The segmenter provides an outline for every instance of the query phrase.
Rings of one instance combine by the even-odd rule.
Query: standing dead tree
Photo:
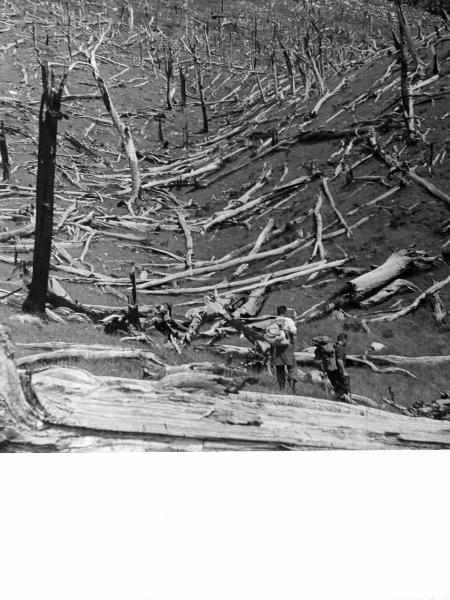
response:
[[[173,75],[173,59],[172,48],[169,42],[166,53],[166,46],[164,46],[164,62],[166,81],[166,104],[168,110],[172,110],[171,91],[171,83]]]
[[[412,37],[410,29],[403,10],[402,1],[400,0],[395,0],[395,2],[398,20],[400,33],[401,36],[405,41],[414,63],[415,68],[422,72],[424,66],[423,62],[420,58]],[[402,43],[403,46],[403,40]]]
[[[188,40],[189,47],[185,46],[188,51],[191,55],[193,60],[193,63],[197,81],[197,85],[200,103],[202,112],[203,126],[203,133],[208,135],[209,131],[208,116],[204,97],[204,93],[203,78],[199,60],[196,51],[195,41],[194,43],[190,40]]]
[[[5,132],[4,125],[3,121],[1,121],[0,126],[0,154],[2,163],[3,179],[5,181],[9,180],[10,176],[10,164],[8,151]]]
[[[132,205],[140,195],[141,187],[141,179],[136,151],[130,128],[123,123],[112,100],[108,89],[103,79],[100,74],[96,59],[96,52],[104,40],[109,30],[109,26],[100,33],[98,42],[91,48],[85,51],[86,56],[92,69],[93,75],[98,85],[106,109],[110,115],[114,125],[119,133],[124,151],[125,151],[129,164],[131,173],[131,196],[126,204],[130,212],[132,212]]]
[[[56,161],[57,137],[57,123],[64,116],[61,112],[61,99],[67,75],[67,71],[62,77],[58,85],[56,86],[54,73],[46,61],[41,63],[41,69],[43,89],[41,100],[39,116],[39,135],[37,181],[36,186],[36,214],[35,237],[33,260],[33,274],[28,295],[23,304],[23,311],[44,315],[47,293],[53,230],[54,196],[54,188]]]

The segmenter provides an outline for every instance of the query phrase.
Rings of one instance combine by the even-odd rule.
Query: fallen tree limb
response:
[[[141,293],[148,295],[186,295],[197,294],[215,290],[222,290],[233,289],[233,293],[238,293],[247,292],[257,288],[271,286],[298,278],[304,276],[341,266],[349,259],[341,259],[339,260],[330,262],[320,261],[308,264],[278,272],[268,273],[271,275],[271,279],[267,281],[265,275],[255,277],[244,280],[233,282],[222,282],[215,284],[190,288],[168,288],[152,290],[142,289]]]
[[[274,222],[273,218],[270,218],[264,228],[259,235],[254,245],[249,254],[251,257],[257,254],[269,235],[272,230],[274,226]],[[248,264],[244,263],[238,267],[234,273],[234,277],[240,277],[248,268]]]
[[[208,273],[214,273],[236,267],[242,264],[250,263],[285,254],[285,253],[298,247],[303,243],[301,239],[297,239],[292,242],[271,250],[233,259],[223,263],[209,265],[202,267],[189,269],[182,272],[176,273],[157,279],[146,281],[138,285],[138,290],[145,290],[162,286],[177,280],[190,277],[194,277]]]
[[[320,98],[314,107],[309,114],[310,118],[314,118],[317,117],[319,111],[322,106],[326,102],[335,95],[345,86],[347,82],[347,78],[344,78],[336,87],[334,90],[328,92]]]
[[[192,268],[193,243],[192,234],[187,224],[185,217],[181,211],[177,211],[177,216],[181,227],[185,237],[186,247],[185,264],[187,269]]]
[[[406,307],[394,313],[376,316],[366,320],[371,322],[384,321],[390,322],[407,315],[417,309],[420,304],[429,297],[439,290],[450,283],[450,274],[447,278],[439,282],[437,282],[417,297],[415,301]]]
[[[129,348],[121,348],[93,349],[88,346],[74,346],[22,357],[17,359],[16,363],[19,367],[24,366],[29,366],[41,363],[57,362],[75,358],[75,359],[94,360],[127,359],[137,359],[152,362],[160,366],[164,366],[164,364],[153,352],[144,350]]]
[[[205,232],[213,227],[236,217],[241,214],[245,213],[266,202],[278,198],[282,194],[292,190],[312,180],[316,175],[312,175],[302,176],[277,188],[266,194],[250,200],[245,203],[233,208],[220,212],[203,226],[203,232]]]
[[[328,178],[321,176],[321,184],[324,192],[331,206],[333,211],[338,219],[338,221],[342,224],[346,231],[347,238],[351,238],[351,230],[342,214],[338,209],[336,205],[333,197],[329,188],[328,182]]]
[[[450,206],[450,197],[425,178],[418,175],[411,169],[407,169],[406,172],[409,177],[425,189],[432,195],[447,204],[447,206]]]

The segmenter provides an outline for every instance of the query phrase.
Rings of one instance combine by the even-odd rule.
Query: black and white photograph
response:
[[[0,597],[10,600],[450,600],[450,571],[448,567],[450,467],[450,0],[0,0],[0,543]]]
[[[449,142],[450,6],[445,0],[310,1],[164,0],[87,1],[5,0],[2,5],[0,71],[1,90],[0,275],[1,447],[4,452],[148,451],[450,448],[449,324],[450,242]]]

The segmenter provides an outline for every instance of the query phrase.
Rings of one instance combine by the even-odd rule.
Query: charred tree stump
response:
[[[136,281],[135,271],[134,266],[130,274],[130,278],[132,290],[132,302],[128,304],[128,320],[129,324],[136,328],[137,330],[141,330],[141,325],[139,315],[139,310],[137,302],[137,298]]]
[[[9,157],[4,126],[3,120],[0,124],[0,153],[2,164],[3,176],[3,180],[5,181],[9,180],[10,176],[10,166]]]
[[[41,63],[43,90],[40,107],[39,120],[38,164],[36,190],[36,213],[35,240],[33,258],[33,273],[28,295],[23,304],[23,310],[27,312],[44,315],[47,295],[53,227],[54,199],[54,186],[56,162],[57,138],[57,128],[58,122],[63,116],[60,110],[61,106],[61,99],[66,78],[65,74],[56,89],[54,72],[48,67],[48,63]]]

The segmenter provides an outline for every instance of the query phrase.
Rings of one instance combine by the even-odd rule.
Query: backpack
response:
[[[335,344],[332,338],[325,335],[313,337],[312,342],[315,347],[316,345],[315,353],[315,357],[321,360],[327,370],[334,370],[337,368],[335,356]]]
[[[266,326],[264,335],[264,339],[273,347],[277,347],[288,346],[290,342],[285,331],[280,323],[273,322]]]

